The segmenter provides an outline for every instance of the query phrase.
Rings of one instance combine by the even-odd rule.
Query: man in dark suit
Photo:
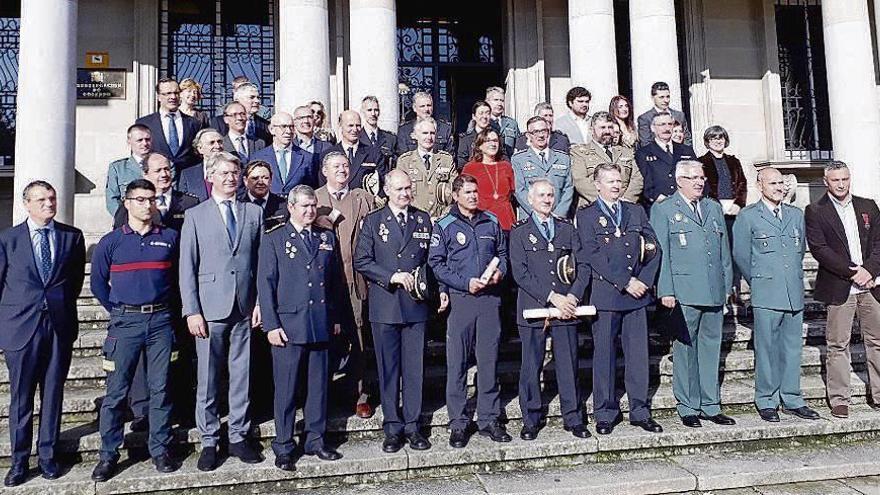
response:
[[[232,153],[240,159],[244,163],[249,162],[249,157],[257,151],[266,147],[266,143],[263,139],[257,138],[249,138],[246,134],[246,128],[248,121],[248,115],[243,105],[237,102],[231,102],[226,105],[223,110],[223,120],[227,126],[228,130],[223,136],[223,149]]]
[[[266,162],[258,160],[250,162],[244,170],[244,188],[239,190],[238,197],[239,201],[255,203],[263,209],[264,227],[268,230],[287,221],[289,216],[287,208],[287,200],[283,197],[270,191],[272,176],[271,166]]]
[[[670,108],[670,104],[671,98],[670,89],[667,83],[661,81],[653,84],[651,88],[651,95],[654,103],[653,107],[638,117],[637,122],[640,147],[644,146],[651,142],[652,138],[653,124],[653,118],[659,114],[666,114],[671,116],[674,122],[678,121],[681,125],[684,133],[684,144],[688,146],[692,146],[692,137],[688,125],[686,117],[683,112]]]
[[[382,450],[388,453],[398,452],[403,446],[405,437],[413,450],[428,450],[432,444],[418,431],[422,407],[423,364],[426,323],[429,317],[430,306],[424,299],[413,293],[416,288],[415,269],[426,270],[431,229],[430,216],[425,212],[412,207],[412,183],[407,174],[399,169],[389,172],[384,188],[388,198],[388,205],[365,216],[354,256],[354,266],[369,282],[369,319],[372,325],[373,339],[377,360],[381,400],[384,417],[383,429],[385,434]]]
[[[3,483],[8,487],[19,485],[27,478],[33,433],[34,396],[38,384],[41,392],[41,404],[37,452],[44,479],[55,479],[63,474],[55,458],[55,448],[60,430],[64,386],[71,360],[73,343],[78,335],[78,320],[76,302],[83,284],[85,261],[84,236],[79,229],[54,221],[57,209],[56,191],[48,182],[36,181],[27,185],[23,192],[23,205],[28,214],[27,221],[0,232],[0,318],[3,322],[0,341],[9,375],[9,426],[11,457],[11,467]]]
[[[644,181],[644,188],[642,196],[642,202],[647,212],[655,202],[676,193],[675,165],[682,160],[692,160],[697,159],[694,150],[688,145],[674,143],[671,138],[674,120],[670,114],[659,113],[653,117],[652,128],[654,138],[647,142],[643,142],[641,147],[637,150],[635,158]]]
[[[400,126],[397,133],[396,148],[396,153],[398,156],[408,151],[416,150],[417,144],[415,140],[412,136],[414,125],[416,121],[424,118],[433,116],[433,100],[431,95],[426,92],[416,92],[413,97],[413,109],[417,117]],[[442,150],[454,155],[456,147],[451,124],[437,118],[437,134],[434,151]]]
[[[161,78],[156,86],[157,98],[159,105],[159,110],[136,120],[137,124],[144,125],[150,129],[152,140],[152,150],[163,154],[171,158],[175,177],[179,175],[182,170],[197,163],[198,159],[194,154],[193,143],[196,134],[201,127],[197,120],[179,111],[180,101],[180,91],[177,81],[171,78]]]
[[[477,134],[487,129],[492,129],[499,133],[500,140],[500,131],[497,124],[491,120],[491,108],[489,104],[483,100],[479,100],[472,105],[472,118],[468,131],[459,135],[456,159],[456,165],[460,171],[468,162],[473,152],[473,147]],[[506,152],[501,148],[499,155]],[[508,160],[512,157],[507,156]]]
[[[312,155],[314,166],[316,170],[320,171],[322,158],[334,144],[330,142],[318,138],[315,134],[314,116],[311,108],[307,105],[302,105],[295,109],[293,115],[295,130],[294,144]]]
[[[304,429],[305,433],[304,452],[326,461],[336,461],[343,456],[324,444],[327,412],[328,366],[328,344],[331,334],[339,335],[347,312],[334,310],[347,304],[346,288],[341,268],[337,239],[333,231],[312,224],[317,216],[317,201],[314,190],[306,185],[297,185],[289,195],[290,221],[266,232],[259,254],[258,289],[264,320],[264,329],[271,344],[276,393],[274,403],[276,435],[272,446],[276,456],[275,465],[284,471],[293,471],[294,434],[297,388],[305,385]],[[307,384],[298,381],[303,365],[307,367]]]
[[[218,132],[212,128],[207,128],[199,131],[196,135],[194,142],[197,152],[202,158],[201,162],[182,171],[178,176],[177,189],[187,193],[197,198],[201,201],[205,201],[211,194],[211,179],[210,174],[212,167],[212,157],[218,153],[224,151],[224,137]]]
[[[255,141],[259,139],[268,144],[272,139],[269,126],[269,121],[259,115],[261,107],[261,101],[258,86],[252,83],[248,82],[236,87],[233,92],[233,100],[241,104],[244,108],[247,114],[247,118],[245,126],[245,135],[247,138]],[[226,135],[228,131],[228,124],[225,119],[225,111],[224,114],[213,117],[211,122],[211,126],[219,131],[222,135]]]
[[[352,110],[346,110],[340,114],[338,123],[339,127],[338,137],[339,143],[325,151],[324,155],[332,151],[342,152],[348,157],[350,164],[350,173],[349,188],[362,188],[374,195],[380,195],[388,169],[388,164],[385,157],[376,146],[363,143],[360,138],[362,128],[360,115]],[[326,184],[326,179],[322,174],[318,180],[321,185]]]
[[[814,298],[826,304],[828,313],[826,330],[827,350],[825,361],[827,372],[827,393],[833,417],[847,418],[851,396],[850,381],[851,376],[849,347],[854,314],[858,316],[865,346],[869,383],[874,406],[880,405],[880,302],[880,288],[877,284],[877,277],[880,273],[880,211],[873,200],[852,195],[850,191],[850,171],[844,162],[835,162],[825,167],[824,180],[828,193],[807,207],[805,213],[806,238],[813,256],[819,263],[814,294]]]
[[[387,131],[378,127],[378,120],[381,112],[379,105],[378,98],[374,96],[367,96],[362,99],[361,106],[361,112],[363,120],[363,127],[360,133],[360,138],[361,142],[377,147],[385,158],[388,164],[389,170],[395,167],[395,151],[397,136],[393,132]]]
[[[294,136],[294,120],[290,113],[278,112],[271,118],[270,129],[273,137],[271,145],[251,155],[250,160],[261,160],[270,164],[272,168],[272,179],[270,190],[275,194],[287,195],[297,184],[304,184],[315,187],[318,181],[318,174],[312,154],[302,149],[293,142]]]

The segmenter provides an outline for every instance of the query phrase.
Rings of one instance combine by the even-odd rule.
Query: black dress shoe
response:
[[[337,451],[327,447],[323,446],[318,449],[310,452],[306,452],[306,455],[313,455],[324,461],[334,461],[338,460],[342,458],[342,454]]]
[[[539,429],[537,426],[523,426],[520,432],[520,439],[527,441],[531,441],[536,439],[538,435]]]
[[[203,448],[201,453],[197,462],[197,469],[204,472],[209,472],[215,470],[217,467],[217,449],[213,446]]]
[[[417,431],[412,433],[406,434],[406,439],[409,443],[411,449],[420,451],[427,450],[431,448],[431,443],[419,432]]]
[[[578,438],[587,438],[591,437],[591,434],[587,428],[585,424],[579,424],[571,427],[567,426],[564,426],[564,430],[572,433],[572,435]]]
[[[288,455],[278,455],[275,459],[275,466],[281,470],[290,472],[295,471],[295,465],[292,456]]]
[[[383,442],[382,449],[385,453],[393,453],[397,452],[402,449],[404,445],[404,441],[401,435],[388,435]]]
[[[493,441],[503,443],[509,442],[512,440],[511,436],[507,433],[506,429],[502,424],[495,422],[479,430],[479,435],[489,437]]]
[[[779,422],[780,418],[776,410],[771,408],[766,408],[764,409],[759,409],[759,415],[762,420],[769,422]]]
[[[663,433],[663,427],[651,418],[648,419],[640,421],[630,421],[631,425],[639,427],[646,431],[654,433]]]
[[[99,461],[99,462],[94,469],[91,475],[91,479],[98,482],[103,482],[108,480],[115,475],[117,467],[117,461]]]
[[[153,462],[155,467],[158,472],[165,473],[170,473],[176,471],[180,466],[176,460],[173,459],[167,452],[153,458]]]
[[[693,428],[697,428],[702,427],[700,420],[696,415],[687,415],[680,418],[683,425],[687,427]]]
[[[449,445],[454,448],[464,448],[467,444],[468,438],[467,433],[463,430],[457,429],[451,430],[449,441]]]
[[[601,421],[596,424],[596,430],[597,434],[602,435],[608,435],[612,433],[615,425],[612,423],[604,421]]]
[[[53,459],[42,460],[42,458],[39,462],[39,467],[42,473],[42,478],[49,480],[54,480],[60,478],[62,474],[62,470],[60,465]]]
[[[716,415],[710,416],[703,414],[699,416],[700,419],[709,421],[716,424],[721,425],[728,426],[735,425],[736,421],[731,417],[720,413]]]
[[[798,417],[802,419],[815,420],[820,419],[820,415],[815,411],[807,406],[802,406],[802,407],[791,409],[784,408],[783,411],[784,413],[793,415]]]
[[[135,432],[144,432],[148,431],[149,427],[149,422],[147,417],[136,418],[130,422],[130,431]]]
[[[4,486],[9,487],[17,486],[23,483],[27,478],[29,467],[26,462],[22,462],[13,465],[7,473],[4,479]]]
[[[243,462],[249,464],[255,464],[263,461],[263,457],[245,441],[234,443],[229,443],[229,454],[239,459]]]

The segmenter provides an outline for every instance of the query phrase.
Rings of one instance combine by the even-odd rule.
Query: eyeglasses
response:
[[[141,196],[134,197],[127,197],[124,199],[128,200],[133,201],[140,206],[150,205],[155,204],[157,200],[156,196],[147,197]]]
[[[274,124],[273,127],[284,129],[292,130],[294,129],[294,125],[290,124],[291,125],[279,124]]]
[[[529,131],[526,131],[530,134],[537,135],[549,134],[551,130],[544,128],[546,129],[537,129]]]
[[[235,113],[229,113],[223,114],[228,117],[239,118],[246,118],[248,113],[244,112],[239,112]]]

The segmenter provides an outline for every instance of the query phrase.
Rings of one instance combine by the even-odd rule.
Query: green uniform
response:
[[[412,181],[413,200],[412,205],[427,212],[434,221],[448,213],[452,201],[452,182],[458,176],[452,155],[444,151],[433,152],[429,158],[430,167],[427,168],[420,150],[413,150],[403,154],[398,158],[396,168],[406,172]]]

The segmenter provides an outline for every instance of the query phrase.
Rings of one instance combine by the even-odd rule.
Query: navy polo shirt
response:
[[[175,230],[155,225],[144,236],[133,230],[126,224],[105,235],[99,242],[92,256],[91,277],[91,289],[94,295],[108,311],[121,304],[134,305],[169,303],[177,281],[177,270],[176,263],[179,252],[179,234]]]

